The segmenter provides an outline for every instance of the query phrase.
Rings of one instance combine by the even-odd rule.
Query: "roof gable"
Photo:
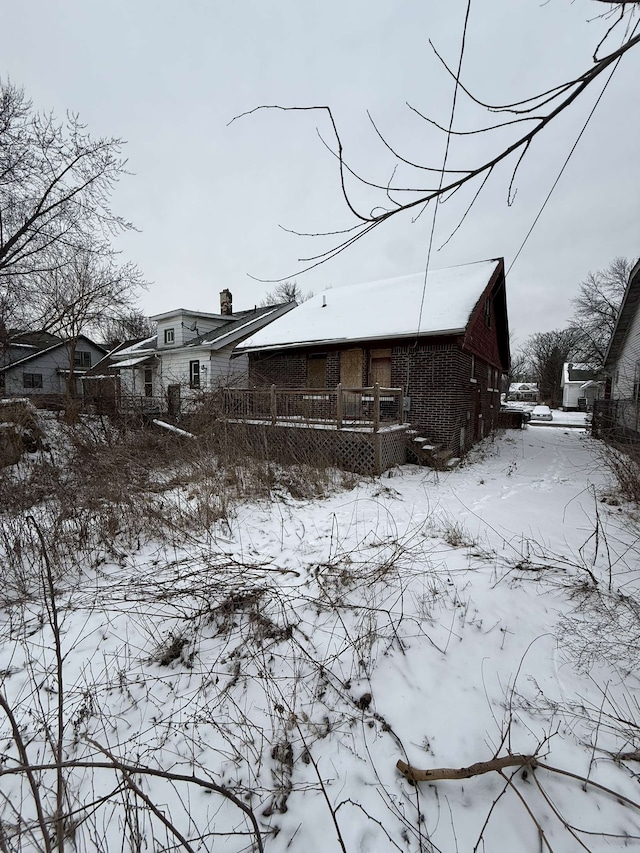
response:
[[[20,364],[27,363],[44,355],[63,347],[68,347],[70,340],[63,340],[50,335],[58,341],[50,345],[39,348],[34,351],[27,349],[22,349],[18,351],[20,353],[19,357],[6,361],[0,369],[0,371],[4,371],[12,369]],[[76,349],[80,341],[84,341],[102,353],[106,353],[107,349],[103,346],[96,343],[83,334],[76,337]],[[33,333],[37,335],[43,333]]]
[[[157,353],[163,357],[196,349],[204,349],[210,351],[220,350],[241,340],[295,307],[296,302],[290,302],[256,308],[237,312],[231,315],[214,315],[222,322],[214,328],[195,337],[180,345],[169,348],[158,347],[157,335],[115,349],[111,354],[110,367],[132,366],[136,363],[131,359],[137,359]],[[196,312],[192,312],[194,316],[205,316]],[[178,312],[167,312],[173,315]]]
[[[339,287],[318,294],[246,340],[240,350],[275,349],[303,346],[316,343],[335,343],[463,333],[482,295],[504,265],[500,258],[441,270],[429,271],[425,280],[424,273]]]

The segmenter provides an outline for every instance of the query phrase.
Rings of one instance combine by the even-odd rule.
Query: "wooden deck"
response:
[[[346,388],[339,384],[335,390],[323,389],[283,389],[273,385],[262,388],[246,389],[222,389],[222,410],[225,417],[242,421],[262,421],[272,424],[300,424],[324,428],[365,430],[375,433],[384,428],[403,424],[403,390],[398,388],[382,388],[377,384],[371,387],[355,388]]]
[[[362,388],[344,388],[339,384],[335,390],[321,389],[282,389],[273,385],[265,388],[247,389],[223,389],[222,394],[222,412],[234,439],[256,452],[278,461],[331,465],[364,474],[375,475],[406,460],[407,433],[409,426],[403,422],[403,389],[382,388],[378,385]]]

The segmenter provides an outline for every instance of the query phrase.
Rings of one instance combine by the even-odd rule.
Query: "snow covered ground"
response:
[[[552,425],[489,438],[455,470],[444,473],[407,465],[317,500],[297,500],[280,488],[268,499],[242,504],[218,523],[191,536],[141,543],[139,548],[81,561],[53,585],[55,593],[7,601],[0,615],[0,695],[6,699],[0,781],[3,849],[47,849],[38,834],[33,788],[15,765],[53,763],[57,749],[65,763],[62,801],[75,817],[65,823],[68,849],[121,849],[264,850],[315,853],[369,851],[608,851],[640,847],[640,715],[637,672],[640,568],[638,510],[617,500],[593,441],[584,431]],[[465,779],[411,783],[395,767],[399,758],[417,768],[463,767],[510,754],[534,755],[538,766],[512,767]],[[55,770],[38,775],[43,812],[55,812]],[[54,620],[59,619],[61,674],[57,665]],[[10,840],[22,820],[22,846]],[[178,485],[170,500],[188,500]]]

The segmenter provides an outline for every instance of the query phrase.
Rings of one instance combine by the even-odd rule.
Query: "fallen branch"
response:
[[[466,779],[494,771],[498,772],[508,767],[529,766],[533,769],[537,763],[534,755],[507,755],[500,758],[497,757],[485,762],[478,762],[467,767],[459,768],[438,768],[423,770],[415,768],[401,760],[397,762],[396,767],[408,780],[415,782],[422,781],[453,780]]]

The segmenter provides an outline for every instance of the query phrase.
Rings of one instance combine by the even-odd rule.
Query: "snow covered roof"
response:
[[[109,355],[114,361],[114,364],[121,359],[126,359],[147,353],[149,355],[155,351],[157,340],[157,335],[152,336],[141,340],[138,340],[125,346],[121,346],[112,351]]]
[[[274,320],[280,315],[295,308],[295,302],[289,302],[255,308],[251,310],[239,312],[232,315],[227,315],[224,319],[228,321],[225,325],[205,333],[198,337],[187,342],[184,346],[188,348],[201,347],[209,348],[213,350],[219,350],[236,340],[250,334],[252,325],[258,328]]]
[[[141,363],[148,360],[152,355],[143,355],[141,356],[135,357],[116,362],[113,366],[117,366],[119,368],[132,367]]]
[[[562,385],[574,383],[581,385],[588,380],[592,380],[597,378],[597,371],[591,366],[587,364],[568,362],[563,364],[563,372]]]
[[[247,339],[238,349],[242,351],[294,347],[317,343],[398,338],[425,335],[463,333],[475,306],[502,262],[497,258],[446,269],[429,271],[426,282],[424,273],[339,287],[318,294]],[[421,315],[423,292],[424,302]]]
[[[65,347],[69,346],[70,341],[59,338],[51,335],[47,336],[55,341],[45,347],[39,347],[34,351],[26,355],[22,355],[18,358],[12,360],[10,357],[10,351],[14,344],[10,344],[9,351],[9,359],[0,368],[0,372],[9,371],[23,364],[34,360],[61,347]],[[106,354],[105,347],[93,341],[85,335],[82,334],[77,336],[76,345],[81,341],[86,342]],[[38,334],[46,335],[49,333],[35,333]],[[78,368],[75,372],[79,372]]]
[[[509,384],[509,392],[514,393],[520,391],[538,391],[538,386],[534,383],[525,383],[520,382],[516,383]]]

